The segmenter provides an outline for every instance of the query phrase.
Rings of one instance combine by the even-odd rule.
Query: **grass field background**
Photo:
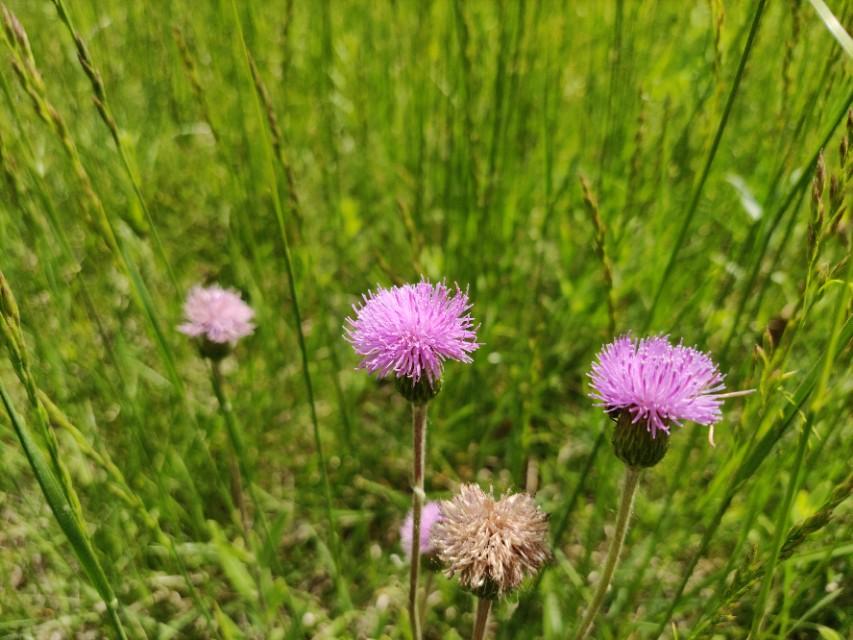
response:
[[[732,390],[755,388],[754,395],[728,401],[711,449],[704,426],[677,428],[666,459],[644,476],[627,545],[595,637],[849,638],[853,603],[851,492],[851,157],[844,166],[839,149],[850,134],[851,60],[811,2],[535,2],[162,1],[7,0],[2,55],[0,269],[5,277],[0,385],[9,410],[0,415],[0,638],[114,638],[116,617],[130,638],[407,638],[407,569],[396,532],[409,506],[410,410],[392,387],[355,370],[357,359],[342,337],[343,321],[364,290],[427,276],[468,287],[483,346],[470,366],[448,365],[442,392],[431,407],[426,486],[430,498],[448,497],[463,480],[500,490],[529,488],[550,515],[555,557],[540,580],[495,608],[497,638],[565,638],[588,603],[611,529],[623,467],[609,448],[609,421],[588,397],[586,372],[599,347],[620,332],[667,333],[712,353]],[[257,330],[224,362],[224,378],[252,487],[248,533],[232,497],[228,433],[204,362],[177,328],[188,288],[212,280],[238,289],[257,311]],[[425,625],[426,638],[468,637],[472,600],[444,577],[434,576]],[[853,2],[834,0],[828,9],[850,32]]]

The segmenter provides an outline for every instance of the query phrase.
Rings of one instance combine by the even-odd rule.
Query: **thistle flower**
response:
[[[251,334],[255,327],[253,323],[254,311],[242,300],[237,292],[216,285],[208,287],[195,286],[190,291],[184,306],[185,322],[178,327],[179,331],[189,336],[202,339],[202,353],[208,357],[215,357],[227,354],[228,347],[234,344],[240,339]]]
[[[379,289],[364,296],[361,306],[352,305],[355,317],[346,319],[345,336],[362,360],[359,367],[383,378],[393,373],[397,378],[407,378],[414,384],[425,378],[432,386],[440,381],[445,360],[449,359],[467,363],[472,361],[469,354],[480,346],[476,341],[476,330],[473,319],[468,312],[471,307],[467,294],[458,288],[452,295],[443,282],[433,284],[425,279],[418,283]]]
[[[590,395],[610,414],[626,412],[631,416],[631,423],[642,423],[653,436],[661,432],[669,434],[671,424],[681,425],[682,421],[692,421],[710,427],[720,420],[722,399],[728,395],[719,393],[724,389],[723,378],[715,364],[707,354],[681,344],[673,346],[666,337],[653,337],[636,340],[626,335],[605,346],[599,353],[590,373],[593,391]]]
[[[494,599],[518,587],[524,579],[537,573],[550,556],[548,545],[548,517],[537,506],[531,496],[525,493],[504,495],[499,501],[484,492],[476,484],[463,485],[456,497],[441,504],[442,519],[433,527],[432,541],[440,560],[445,564],[448,576],[458,575],[461,585],[482,598]]]
[[[432,501],[426,503],[423,507],[421,516],[420,531],[420,553],[423,555],[430,555],[434,550],[431,534],[434,525],[441,520],[440,502]],[[411,558],[413,530],[413,513],[410,509],[406,518],[400,528],[401,545],[405,553],[407,558]]]

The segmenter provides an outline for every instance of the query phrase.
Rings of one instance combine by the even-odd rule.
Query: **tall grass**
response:
[[[408,407],[390,386],[354,372],[355,358],[339,335],[359,291],[425,276],[468,285],[483,348],[430,405],[429,497],[446,498],[462,481],[532,492],[551,517],[554,560],[517,598],[491,609],[501,638],[565,638],[576,629],[594,593],[610,540],[622,469],[609,447],[609,426],[588,398],[585,373],[598,347],[616,332],[668,333],[715,355],[731,389],[756,388],[754,395],[729,403],[713,449],[695,424],[674,432],[668,457],[644,477],[624,551],[594,630],[596,637],[845,637],[850,634],[849,465],[851,434],[851,228],[853,75],[840,26],[851,32],[852,2],[531,3],[520,0],[416,3],[294,2],[90,2],[6,0],[0,62],[0,269],[16,302],[0,362],[0,523],[0,637],[117,636],[160,638],[407,638],[408,571],[396,532],[409,503]],[[255,309],[258,328],[223,363],[212,394],[210,370],[176,329],[187,288],[211,280],[237,288]],[[469,600],[437,575],[424,608],[424,638],[465,637],[476,623]],[[230,490],[236,476],[247,496]]]

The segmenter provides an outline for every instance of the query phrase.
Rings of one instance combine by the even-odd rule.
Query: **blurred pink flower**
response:
[[[217,344],[235,343],[240,339],[249,335],[254,331],[255,326],[252,321],[254,314],[253,309],[245,303],[237,292],[223,288],[217,285],[207,287],[195,286],[190,291],[184,306],[185,322],[178,327],[179,331],[192,337],[202,338]]]
[[[441,520],[440,502],[431,501],[426,503],[423,507],[421,517],[420,542],[420,551],[421,555],[429,555],[433,550],[431,532],[434,525]],[[413,515],[411,509],[400,528],[401,545],[407,557],[411,557],[413,525]]]

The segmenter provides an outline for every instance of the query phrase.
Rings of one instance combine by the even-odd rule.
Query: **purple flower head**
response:
[[[346,318],[345,336],[361,359],[360,367],[382,378],[393,372],[397,378],[409,378],[416,383],[424,376],[432,383],[440,380],[445,359],[451,359],[467,363],[472,361],[469,354],[478,348],[473,318],[467,313],[471,307],[467,294],[457,287],[455,293],[451,295],[444,283],[431,283],[423,279],[420,283],[379,289],[364,296],[361,306],[354,305],[355,318]]]
[[[420,551],[422,555],[430,555],[434,550],[431,538],[431,532],[434,525],[442,519],[440,503],[434,501],[425,503],[422,509],[421,519],[420,540]],[[407,557],[410,558],[412,549],[413,519],[413,512],[410,510],[400,528],[401,545]]]
[[[253,332],[255,327],[252,321],[254,314],[253,309],[247,305],[236,291],[224,289],[217,285],[207,287],[195,286],[190,291],[184,306],[185,322],[178,327],[179,331],[189,336],[200,338],[216,344],[234,343]]]
[[[669,434],[670,422],[679,425],[684,421],[691,421],[711,427],[720,420],[722,399],[736,394],[721,394],[724,389],[723,378],[716,365],[707,354],[680,343],[674,346],[663,336],[635,339],[626,334],[601,349],[589,373],[593,391],[590,395],[609,413],[627,412],[632,418],[632,423],[643,422],[653,437],[659,431]]]

